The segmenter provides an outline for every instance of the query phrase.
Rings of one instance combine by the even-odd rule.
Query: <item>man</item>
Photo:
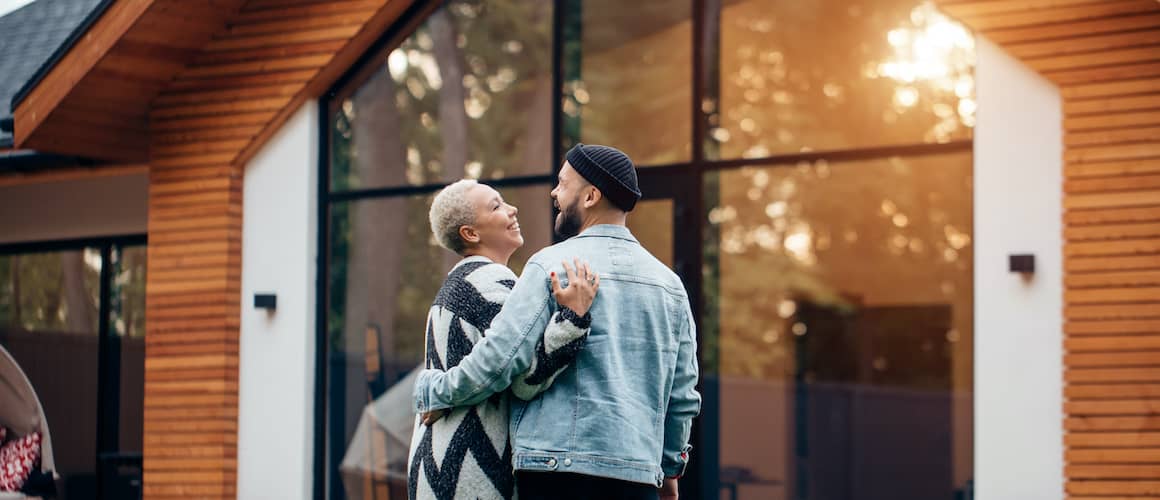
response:
[[[554,230],[567,240],[538,252],[529,261],[506,302],[484,337],[458,365],[446,371],[424,370],[415,384],[415,410],[420,413],[477,403],[505,389],[539,357],[536,346],[556,308],[549,286],[562,272],[561,262],[579,255],[599,273],[600,290],[590,310],[591,326],[588,341],[571,366],[562,372],[552,388],[535,400],[512,402],[510,429],[519,496],[524,500],[547,498],[658,498],[676,498],[677,481],[688,461],[691,422],[700,410],[700,396],[695,389],[697,378],[695,327],[688,298],[680,279],[641,246],[626,228],[626,217],[641,197],[632,160],[615,148],[580,144],[569,151],[551,196],[558,211]]]

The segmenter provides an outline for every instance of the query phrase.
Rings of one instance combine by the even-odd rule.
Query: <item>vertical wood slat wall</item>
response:
[[[955,16],[1058,85],[1063,99],[1064,162],[1063,210],[1064,232],[1064,430],[1066,491],[1069,498],[1095,500],[1160,498],[1160,4],[1154,0],[1031,0],[953,1],[938,2],[944,11]]]
[[[144,453],[144,498],[231,498],[236,497],[239,345],[244,164],[307,98],[316,98],[346,70],[406,7],[410,0],[250,0],[152,102],[150,110],[149,252],[148,261]]]

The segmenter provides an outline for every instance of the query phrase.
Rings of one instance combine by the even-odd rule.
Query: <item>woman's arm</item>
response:
[[[549,276],[552,293],[559,307],[547,323],[544,335],[538,340],[528,369],[513,380],[511,385],[514,394],[522,399],[530,399],[550,387],[556,376],[571,364],[582,348],[588,334],[591,319],[588,313],[599,286],[599,276],[592,272],[588,264],[575,260],[576,269],[572,269],[565,261],[563,266],[568,278],[568,285],[563,287],[558,276],[553,272]],[[442,417],[443,411],[431,411],[421,415],[425,424],[429,425]]]
[[[559,307],[550,320],[544,335],[537,344],[534,358],[529,369],[514,380],[512,384],[513,393],[521,399],[529,400],[549,388],[557,376],[573,362],[585,343],[590,329],[591,317],[588,313],[599,286],[599,278],[587,264],[574,259],[575,270],[569,267],[567,262],[561,262],[568,276],[568,285],[564,288],[555,272],[549,274],[553,295]]]

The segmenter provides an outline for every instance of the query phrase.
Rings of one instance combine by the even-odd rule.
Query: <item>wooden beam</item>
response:
[[[83,39],[72,47],[17,106],[13,113],[15,125],[14,142],[18,147],[24,145],[57,106],[108,53],[125,34],[157,0],[124,0],[113,3],[97,22],[90,27]]]

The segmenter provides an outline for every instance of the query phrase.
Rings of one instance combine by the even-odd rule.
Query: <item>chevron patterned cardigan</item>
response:
[[[410,452],[408,489],[410,499],[512,499],[515,488],[512,466],[512,448],[509,441],[509,394],[504,392],[474,406],[455,408],[432,426],[424,426],[417,415]],[[516,275],[508,268],[478,255],[461,260],[450,272],[429,311],[426,334],[426,367],[444,370],[457,365],[472,349],[500,310],[515,283]],[[574,360],[588,335],[590,316],[579,317],[566,308],[555,313],[544,336],[538,344],[532,366],[513,383],[511,392],[522,399],[530,399],[549,387],[556,376]]]

